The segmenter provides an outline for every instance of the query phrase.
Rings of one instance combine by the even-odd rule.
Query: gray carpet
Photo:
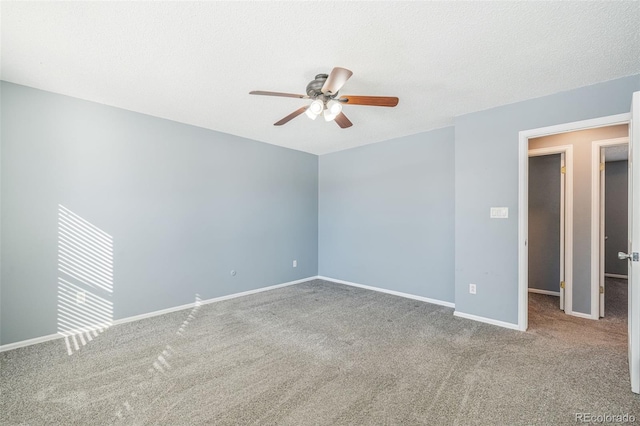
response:
[[[54,424],[159,424],[182,425],[211,424],[444,424],[575,424],[575,412],[612,415],[631,413],[640,419],[640,398],[630,392],[626,354],[626,323],[612,319],[598,322],[560,315],[550,301],[531,297],[530,332],[523,333],[453,317],[452,309],[322,281],[315,281],[204,306],[195,312],[184,311],[113,327],[69,357],[63,339],[0,354],[1,424]],[[180,335],[175,333],[188,320]]]

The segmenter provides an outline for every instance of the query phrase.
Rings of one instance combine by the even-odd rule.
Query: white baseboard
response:
[[[59,339],[65,336],[55,333],[57,334],[52,334],[35,338],[25,340],[8,344],[2,345],[0,347],[0,352],[3,352],[19,348],[33,345],[46,342],[52,340]]]
[[[464,313],[459,311],[454,311],[454,316],[481,322],[506,328],[515,330],[522,331],[518,324],[510,323],[471,314]]]
[[[529,287],[528,292],[533,293],[548,295],[555,296],[559,297],[561,292],[557,291],[544,290],[540,289],[530,288]]]
[[[605,273],[604,276],[606,277],[622,279],[628,279],[628,275],[616,274],[609,273]]]
[[[200,301],[200,304],[203,305],[232,299],[258,293],[297,284],[317,278],[313,277],[309,277],[302,279],[284,283],[233,294],[218,297]],[[152,312],[116,320],[113,321],[113,325],[117,325],[143,319],[187,309],[191,309],[195,306],[195,302],[182,305]]]
[[[411,299],[452,308],[456,308],[454,303],[425,297],[382,288],[365,285],[323,276],[319,276],[315,278],[336,283],[365,289]]]
[[[317,276],[313,276],[298,280],[242,292],[200,301],[200,305],[213,303],[236,298],[297,284],[319,278]],[[124,318],[113,321],[113,326],[130,322],[136,321],[186,309],[190,309],[194,307],[196,303],[195,301],[191,303],[138,315]],[[15,349],[49,341],[65,337],[59,333],[39,337],[3,345],[0,345],[0,352],[3,352]]]

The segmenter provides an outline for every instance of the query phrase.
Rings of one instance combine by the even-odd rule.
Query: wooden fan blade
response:
[[[257,95],[273,96],[284,97],[289,97],[303,99],[309,99],[309,96],[305,95],[294,94],[278,92],[260,91],[252,91],[248,94]]]
[[[399,100],[397,97],[366,96],[360,96],[347,95],[339,97],[345,104],[356,105],[379,106],[388,107],[394,107],[398,104]]]
[[[340,127],[344,129],[345,128],[351,127],[353,124],[346,116],[345,114],[341,112],[342,113],[338,114],[334,120]]]
[[[300,115],[305,112],[308,107],[309,106],[305,106],[298,109],[292,113],[288,115],[279,121],[275,123],[274,122],[274,126],[280,126],[287,123],[288,122],[294,118]]]
[[[345,68],[335,67],[331,72],[324,84],[321,90],[324,94],[328,95],[332,95],[337,93],[352,75],[352,71]]]

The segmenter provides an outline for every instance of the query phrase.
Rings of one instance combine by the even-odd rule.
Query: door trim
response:
[[[564,183],[561,187],[561,202],[560,251],[561,255],[560,264],[560,270],[565,282],[564,297],[564,311],[568,314],[572,313],[573,264],[573,145],[562,145],[528,150],[528,156],[531,157],[558,154],[562,155],[563,165],[565,168]],[[557,295],[562,295],[562,289]],[[531,292],[530,287],[527,292]]]
[[[604,278],[604,251],[602,245],[604,238],[604,226],[602,222],[604,218],[601,214],[603,200],[600,176],[601,149],[605,147],[627,145],[629,139],[626,135],[625,137],[592,141],[591,160],[591,267],[591,319],[598,320],[600,317],[600,297],[599,288],[601,280]]]
[[[518,313],[518,329],[525,332],[528,327],[528,249],[527,245],[528,235],[528,139],[573,131],[630,123],[630,113],[615,115],[568,123],[533,129],[520,131],[518,138],[519,161],[518,198]]]

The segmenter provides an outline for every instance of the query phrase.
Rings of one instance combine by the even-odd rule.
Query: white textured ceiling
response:
[[[451,125],[457,115],[583,86],[640,72],[640,2],[395,2],[1,2],[2,49],[1,76],[4,80],[308,152],[321,154]],[[341,94],[399,96],[400,102],[396,108],[345,106],[344,112],[355,125],[347,130],[319,119],[312,121],[303,115],[279,128],[271,124],[308,102],[301,99],[249,96],[251,90],[279,91],[303,94],[307,83],[318,73],[327,73],[335,66],[350,68],[354,73]]]

